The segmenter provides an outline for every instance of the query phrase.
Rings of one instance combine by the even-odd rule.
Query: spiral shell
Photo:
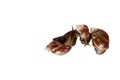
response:
[[[59,55],[63,55],[67,53],[71,50],[72,46],[74,46],[76,43],[77,38],[78,34],[79,33],[75,30],[72,30],[68,32],[62,36],[54,38],[53,37],[53,41],[49,43],[46,47],[47,50],[50,51],[55,54]]]
[[[96,28],[91,28],[91,29],[90,33],[91,31],[92,42],[94,47],[97,54],[103,54],[109,47],[109,36],[108,35],[104,30]]]
[[[76,25],[77,28],[76,29],[79,33],[79,35],[81,43],[85,45],[86,46],[87,44],[88,46],[91,38],[89,33],[89,29],[87,25],[83,24],[84,25]]]

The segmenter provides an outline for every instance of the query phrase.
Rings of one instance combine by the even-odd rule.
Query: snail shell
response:
[[[47,50],[55,54],[59,55],[63,55],[70,51],[71,47],[69,46],[67,46],[63,44],[58,41],[54,41],[54,40],[48,44],[46,48],[46,50]]]
[[[54,38],[53,37],[53,41],[49,43],[46,47],[47,50],[50,51],[55,54],[59,55],[63,55],[67,53],[71,50],[72,46],[73,46],[77,43],[76,42],[78,34],[79,33],[75,30],[72,30],[66,33],[62,36]]]
[[[91,28],[91,29],[90,33],[91,31],[92,42],[94,47],[97,54],[103,54],[109,47],[109,36],[108,35],[104,30],[96,28]]]
[[[76,25],[77,28],[76,29],[79,33],[79,35],[81,43],[85,45],[86,46],[87,44],[88,46],[91,38],[89,31],[89,29],[87,25],[83,24],[84,25]]]

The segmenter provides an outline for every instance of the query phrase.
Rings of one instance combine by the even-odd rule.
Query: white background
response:
[[[119,28],[120,26],[120,6],[119,0],[1,0],[0,3],[0,80],[120,80],[120,54],[119,50],[120,50],[119,46],[120,42],[119,36],[120,32]],[[109,34],[110,38],[110,48],[102,55],[97,55],[95,52],[91,42],[90,43],[91,46],[84,47],[80,42],[78,38],[76,45],[72,48],[70,52],[63,56],[58,56],[46,51],[45,48],[48,43],[55,37],[60,36],[67,32],[71,30],[71,26],[75,27],[76,24],[85,24],[91,27],[97,27],[105,30]]]

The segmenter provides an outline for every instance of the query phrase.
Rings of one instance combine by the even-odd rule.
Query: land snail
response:
[[[96,28],[91,28],[90,32],[91,34],[92,42],[95,50],[97,54],[103,54],[109,47],[109,36],[108,35],[104,30]]]
[[[76,43],[76,39],[77,41],[78,34],[77,30],[74,30],[72,26],[72,30],[70,31],[69,31],[63,35],[55,38],[53,38],[53,41],[49,43],[46,47],[47,50],[55,54],[59,55],[63,55],[67,53],[71,50],[72,46],[74,46]]]
[[[80,40],[83,45],[84,43],[84,46],[89,45],[89,44],[91,37],[89,31],[89,29],[87,25],[83,24],[84,25],[76,25],[76,29],[79,33]]]
[[[53,39],[46,47],[47,50],[55,54],[59,55],[63,55],[69,52],[76,43],[77,38],[79,37],[80,39],[81,44],[85,45],[83,46],[89,45],[90,39],[92,42],[92,44],[94,48],[96,53],[99,54],[103,54],[109,47],[109,37],[107,33],[107,32],[104,31],[104,30],[96,28],[91,28],[89,32],[89,30],[88,26],[84,24],[80,25],[76,25],[76,29],[73,29],[73,26],[72,29],[73,30],[69,31],[63,35],[58,37],[53,38]]]

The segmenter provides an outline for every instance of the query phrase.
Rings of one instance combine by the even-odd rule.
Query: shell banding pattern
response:
[[[97,28],[91,28],[89,32],[89,30],[88,26],[84,24],[80,25],[76,25],[76,29],[73,29],[73,26],[72,29],[73,30],[69,31],[63,35],[58,37],[53,38],[53,40],[46,46],[46,50],[47,50],[55,54],[59,55],[63,55],[69,52],[76,43],[77,38],[79,37],[80,39],[81,44],[85,45],[83,46],[89,45],[90,40],[92,40],[92,43],[96,53],[99,54],[103,54],[109,47],[109,37],[107,33],[107,32],[104,31],[104,30]]]

